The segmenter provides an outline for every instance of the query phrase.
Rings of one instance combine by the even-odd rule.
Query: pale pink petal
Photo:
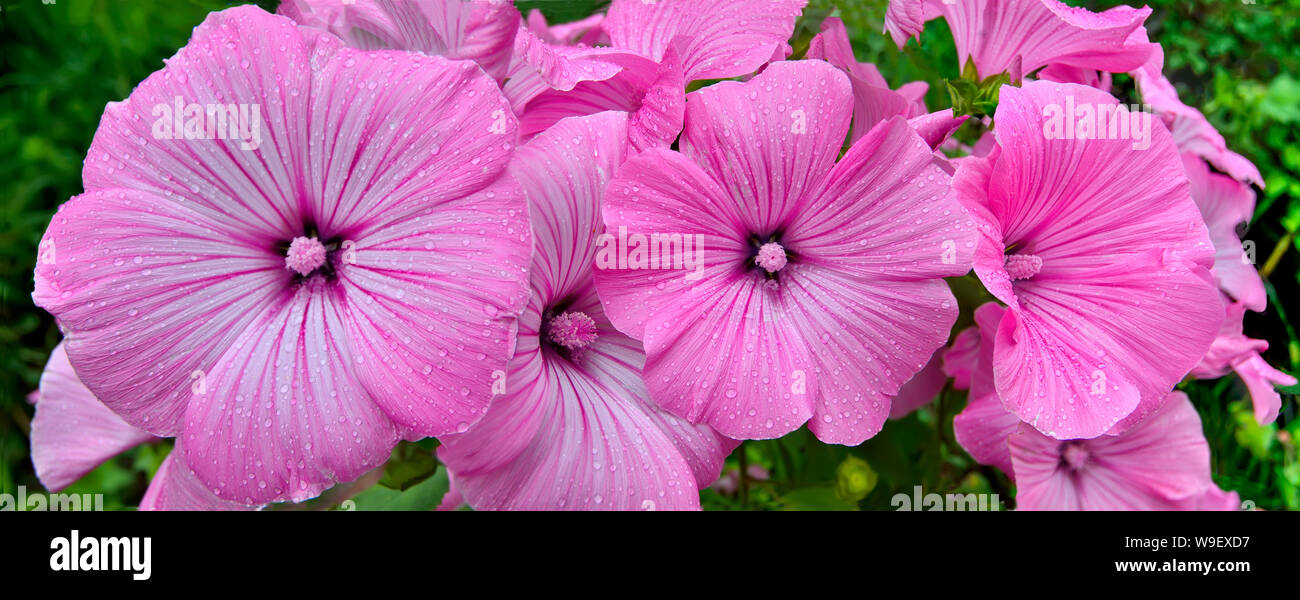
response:
[[[654,2],[639,0],[613,0],[603,25],[616,48],[634,51],[660,62],[675,39],[681,38],[685,43],[681,57],[686,81],[732,78],[752,73],[768,62],[780,50],[788,50],[787,40],[793,32],[795,23],[807,0],[658,0]]]
[[[1184,503],[1183,510],[1215,511],[1232,511],[1243,510],[1243,504],[1239,495],[1236,491],[1225,491],[1216,486],[1211,486],[1204,494],[1190,499]]]
[[[218,497],[206,487],[185,463],[184,453],[179,442],[164,460],[152,479],[139,506],[140,511],[208,511],[231,510],[258,510],[260,506],[242,504]]]
[[[1258,354],[1252,353],[1245,359],[1233,365],[1234,370],[1246,384],[1251,396],[1257,422],[1262,425],[1270,424],[1277,419],[1281,406],[1281,399],[1274,386],[1293,386],[1297,384],[1297,379],[1272,367]]]
[[[943,372],[940,358],[942,350],[936,352],[925,366],[901,387],[897,395],[892,399],[889,415],[889,419],[901,419],[922,406],[929,404],[942,389],[947,380],[947,376]]]
[[[549,25],[543,13],[538,9],[534,8],[528,13],[526,21],[528,31],[538,36],[547,42],[552,44],[593,46],[608,43],[608,36],[603,29],[604,13],[596,13],[574,22],[553,25]]]
[[[959,390],[966,390],[970,388],[972,372],[977,367],[980,345],[980,330],[976,327],[969,327],[959,332],[947,349],[943,351],[941,363],[943,372],[953,379],[953,388]]]
[[[1205,162],[1194,154],[1184,153],[1182,158],[1190,184],[1191,195],[1202,215],[1215,248],[1214,276],[1221,290],[1252,311],[1264,311],[1267,301],[1263,281],[1247,257],[1237,232],[1240,225],[1248,223],[1254,213],[1255,195],[1250,186],[1229,177],[1210,172]]]
[[[155,439],[152,434],[132,427],[95,398],[74,372],[61,342],[53,351],[41,376],[35,415],[31,423],[30,439],[32,460],[37,476],[48,491],[57,492],[71,484],[107,460],[132,447]]]
[[[1022,421],[1004,407],[995,390],[992,370],[994,338],[1005,309],[992,301],[977,308],[975,312],[976,326],[966,330],[977,334],[977,359],[970,376],[970,388],[968,404],[953,420],[954,433],[959,444],[978,462],[997,467],[1014,480],[1015,476],[1007,443],[1008,437],[1019,429]]]

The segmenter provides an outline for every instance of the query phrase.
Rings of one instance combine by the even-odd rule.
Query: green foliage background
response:
[[[27,432],[33,412],[25,397],[35,388],[47,356],[60,337],[52,319],[30,301],[37,244],[57,205],[82,191],[79,169],[106,102],[120,100],[182,45],[207,12],[246,2],[223,0],[0,0],[0,279],[0,492],[14,493],[18,485],[40,491],[28,454]],[[1260,269],[1268,274],[1269,312],[1246,315],[1246,335],[1270,341],[1267,361],[1295,375],[1300,369],[1300,340],[1290,319],[1300,318],[1300,253],[1294,241],[1300,218],[1300,0],[1153,0],[1148,31],[1166,50],[1166,71],[1186,104],[1199,107],[1235,149],[1255,162],[1267,181],[1245,239],[1255,242]],[[703,491],[704,505],[716,509],[889,509],[892,495],[920,485],[927,491],[996,492],[1008,508],[1014,493],[1005,477],[973,463],[953,441],[951,418],[965,403],[964,393],[946,389],[937,401],[900,421],[892,421],[881,434],[856,448],[822,445],[804,429],[779,440],[747,442],[729,458],[724,478],[736,483]],[[1296,389],[1286,396],[1279,422],[1263,428],[1254,423],[1243,384],[1233,376],[1220,379],[1183,385],[1202,415],[1217,482],[1262,509],[1300,509],[1300,464],[1295,443],[1300,434]],[[948,26],[939,21],[927,25],[919,52],[914,43],[901,53],[882,32],[886,0],[812,0],[793,41],[798,53],[831,10],[846,21],[859,59],[876,63],[894,86],[914,80],[929,81],[931,110],[951,105],[943,80],[959,76]],[[399,445],[386,469],[354,487],[367,487],[343,508],[414,509],[431,507],[446,489],[446,474],[428,457],[435,441]],[[106,508],[134,507],[169,446],[145,445],[107,463],[73,486],[71,492],[104,493]],[[554,24],[578,19],[604,7],[595,0],[516,1],[521,10],[540,8]],[[979,286],[968,279],[952,281],[967,314],[980,296]],[[342,498],[327,495],[304,508],[337,508]],[[1100,10],[1120,2],[1068,0],[1069,4]],[[1115,77],[1118,95],[1131,94],[1132,83],[1123,75]],[[271,11],[278,0],[256,2]]]

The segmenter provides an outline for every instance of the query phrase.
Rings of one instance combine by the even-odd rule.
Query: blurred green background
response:
[[[207,12],[246,2],[217,0],[0,0],[0,267],[0,492],[14,493],[18,485],[40,491],[28,454],[27,432],[33,412],[27,400],[59,335],[52,319],[30,301],[37,244],[57,205],[82,191],[79,169],[106,102],[120,100],[182,45]],[[1244,239],[1253,240],[1271,298],[1268,313],[1246,315],[1245,334],[1269,340],[1268,362],[1295,375],[1300,369],[1300,340],[1289,318],[1300,319],[1300,255],[1295,242],[1300,216],[1300,0],[1154,0],[1147,30],[1166,50],[1166,71],[1185,103],[1200,108],[1228,141],[1229,147],[1255,162],[1268,183]],[[945,391],[937,401],[905,419],[890,423],[881,434],[856,448],[820,444],[804,429],[779,440],[748,442],[729,458],[722,484],[702,493],[706,509],[780,508],[889,509],[891,496],[920,484],[927,491],[998,492],[1004,503],[1014,496],[1005,477],[973,463],[952,440],[951,417],[964,406],[964,392]],[[1215,481],[1263,509],[1300,509],[1300,464],[1295,443],[1300,430],[1296,395],[1287,395],[1277,424],[1256,426],[1242,382],[1231,376],[1216,381],[1192,382],[1184,387],[1201,413],[1212,450]],[[798,52],[832,9],[847,23],[859,59],[876,63],[894,86],[917,79],[932,84],[927,100],[932,110],[950,105],[943,79],[958,77],[955,51],[945,23],[930,22],[922,36],[922,51],[899,52],[882,32],[886,0],[812,0],[793,40]],[[356,500],[364,506],[427,507],[445,490],[445,476],[428,455],[432,442],[399,445],[380,482]],[[93,472],[68,491],[105,494],[106,508],[134,507],[168,448],[164,444],[133,449]],[[573,21],[603,8],[604,1],[516,1],[522,11],[540,7],[552,23]],[[1116,75],[1116,95],[1131,94],[1133,83]],[[1120,2],[1066,2],[1100,11]],[[273,11],[278,0],[256,2]]]

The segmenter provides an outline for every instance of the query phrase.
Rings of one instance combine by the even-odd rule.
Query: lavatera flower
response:
[[[474,63],[401,52],[365,52],[343,47],[338,39],[251,6],[209,14],[187,45],[122,101],[108,105],[84,165],[85,193],[60,206],[41,242],[33,299],[58,319],[72,366],[95,396],[132,426],[179,440],[193,474],[221,498],[249,505],[313,497],[335,482],[351,480],[384,461],[399,438],[416,439],[465,430],[487,412],[494,373],[504,369],[513,345],[514,321],[526,302],[531,236],[522,190],[505,172],[514,139],[514,122],[500,89]],[[256,148],[231,135],[237,104],[259,107],[239,130],[260,132]],[[185,106],[169,128],[165,106]]]
[[[1062,106],[1089,107],[1088,114],[1116,114],[1117,100],[1102,91],[1081,85],[1038,81],[1019,88],[1004,85],[995,117],[997,147],[987,156],[962,159],[953,180],[953,193],[971,212],[982,233],[973,268],[987,289],[1007,307],[995,335],[992,364],[996,393],[1006,408],[1047,436],[1060,439],[1087,438],[1121,431],[1151,412],[1201,358],[1213,340],[1224,315],[1211,271],[1215,251],[1188,187],[1182,164],[1168,131],[1143,112],[1130,116],[1147,119],[1152,138],[1145,150],[1096,128],[1088,135],[1064,136],[1053,124]]]
[[[898,116],[877,124],[837,161],[854,106],[848,76],[824,61],[775,62],[747,83],[723,82],[689,94],[681,152],[655,148],[631,158],[611,183],[603,217],[618,250],[597,258],[597,285],[614,326],[646,344],[645,380],[653,399],[668,411],[737,439],[777,438],[805,424],[826,443],[858,444],[880,430],[890,411],[891,399],[944,343],[957,314],[957,305],[943,278],[968,272],[976,234],[968,215],[948,194],[948,175],[933,164],[931,147]]]
[[[519,321],[517,350],[503,384],[505,395],[495,399],[486,417],[466,433],[444,436],[438,454],[452,474],[458,492],[475,509],[577,509],[652,510],[699,509],[699,491],[717,479],[725,457],[737,444],[703,425],[693,425],[656,407],[650,400],[640,374],[645,358],[640,343],[614,329],[598,299],[593,279],[599,239],[604,238],[600,207],[607,183],[627,155],[627,113],[611,111],[590,116],[566,118],[519,149],[510,167],[528,195],[536,240],[530,303]]]

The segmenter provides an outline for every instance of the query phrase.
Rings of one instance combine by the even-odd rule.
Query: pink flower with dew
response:
[[[411,51],[453,59],[474,61],[499,82],[504,80],[511,61],[515,34],[522,20],[518,11],[508,0],[284,0],[277,10],[279,14],[290,17],[301,25],[330,32],[352,47],[365,50],[389,49]]]
[[[520,118],[520,130],[525,139],[546,129],[564,117],[585,115],[607,110],[618,110],[630,113],[629,139],[635,151],[672,144],[683,128],[685,86],[695,80],[734,78],[747,75],[791,53],[787,41],[807,0],[743,0],[724,2],[713,0],[615,0],[601,25],[611,41],[611,48],[571,48],[550,43],[546,36],[522,30],[516,43],[516,57],[505,90]]]
[[[1193,154],[1184,152],[1182,159],[1189,182],[1191,196],[1198,208],[1206,225],[1215,250],[1213,273],[1219,288],[1233,299],[1254,311],[1261,312],[1266,308],[1267,298],[1262,279],[1247,255],[1238,234],[1239,228],[1243,229],[1254,213],[1255,195],[1250,186],[1229,177],[1211,172],[1205,162]]]
[[[1236,508],[1226,502],[1231,496],[1218,489],[1211,480],[1209,447],[1202,432],[1201,420],[1185,394],[1174,391],[1149,418],[1121,434],[1086,440],[1060,440],[1043,435],[1025,423],[1008,440],[1017,488],[1017,510],[1203,510]]]
[[[1183,166],[1169,135],[1161,126],[1151,125],[1150,146],[1139,151],[1129,139],[1064,139],[1045,116],[1065,104],[1107,110],[1119,103],[1108,94],[1085,86],[1036,81],[1019,88],[1004,85],[995,118],[997,146],[987,157],[962,158],[952,182],[954,194],[970,211],[982,233],[973,266],[988,291],[1007,305],[994,342],[993,369],[997,394],[1007,408],[1048,436],[1060,439],[1087,438],[1119,431],[1150,413],[1206,352],[1222,320],[1222,308],[1209,270],[1213,265],[1213,246],[1189,192]]]
[[[1268,341],[1245,337],[1243,333],[1243,317],[1247,307],[1241,303],[1225,298],[1226,316],[1216,339],[1196,367],[1191,371],[1191,375],[1199,379],[1214,379],[1224,376],[1230,371],[1237,373],[1246,385],[1251,398],[1256,420],[1262,425],[1275,421],[1281,409],[1281,398],[1274,385],[1290,386],[1298,383],[1295,378],[1270,366],[1259,354],[1269,349]]]
[[[1254,184],[1263,189],[1264,182],[1256,166],[1246,158],[1227,149],[1226,142],[1222,136],[1198,109],[1182,103],[1173,84],[1163,75],[1163,50],[1157,45],[1147,62],[1131,72],[1143,102],[1151,107],[1169,129],[1180,152],[1189,152],[1206,160],[1217,169],[1240,181]]]
[[[510,168],[529,198],[536,242],[530,303],[519,321],[517,348],[504,379],[505,394],[496,398],[486,417],[467,432],[443,437],[439,451],[466,503],[477,509],[561,509],[662,510],[699,508],[698,490],[714,482],[735,442],[721,437],[706,426],[690,424],[659,409],[650,400],[640,374],[645,357],[640,343],[614,329],[599,302],[593,280],[594,262],[602,232],[600,205],[610,178],[626,157],[627,114],[611,111],[585,117],[565,119],[518,150]]]
[[[630,159],[611,183],[604,214],[607,231],[627,231],[629,240],[694,239],[696,252],[682,254],[689,273],[662,258],[657,265],[622,259],[599,261],[596,281],[607,313],[617,328],[646,343],[645,378],[653,399],[670,412],[738,439],[777,438],[805,424],[826,443],[858,444],[879,431],[901,386],[915,375],[946,340],[958,307],[943,278],[967,272],[976,232],[961,206],[947,197],[948,176],[933,163],[931,149],[899,116],[878,125],[836,161],[848,130],[852,107],[850,83],[844,73],[822,61],[776,62],[748,82],[723,82],[689,94],[681,153],[655,148]],[[718,364],[701,363],[703,355],[723,357]]]
[[[822,31],[811,39],[806,58],[824,60],[845,71],[852,85],[854,100],[853,125],[850,141],[856,141],[878,123],[894,116],[903,116],[932,147],[937,149],[969,116],[953,118],[951,109],[929,114],[923,100],[929,84],[920,81],[907,83],[896,90],[891,89],[874,64],[857,62],[843,22],[835,17],[829,17],[822,23]]]
[[[1046,66],[1061,65],[1095,71],[1126,72],[1141,66],[1158,45],[1148,42],[1142,26],[1152,9],[1118,6],[1099,13],[1069,6],[1056,0],[891,0],[886,12],[885,27],[901,50],[909,37],[918,37],[926,22],[943,16],[953,33],[960,67],[973,60],[982,78],[1010,71],[1014,82]]]
[[[953,427],[956,440],[977,462],[997,467],[1014,480],[1015,476],[1007,443],[1008,437],[1019,429],[1021,422],[1017,416],[1004,407],[996,392],[993,376],[993,356],[996,334],[1006,309],[993,301],[976,308],[975,315],[976,324],[962,333],[974,333],[976,359],[969,375],[969,392],[967,406],[953,419]]]
[[[548,44],[565,45],[581,45],[585,46],[608,45],[609,38],[603,27],[605,13],[596,13],[577,21],[554,25],[549,25],[545,17],[539,9],[534,8],[527,15],[526,24],[527,30]]]
[[[415,439],[465,430],[487,412],[494,372],[504,368],[513,346],[514,319],[526,303],[531,236],[522,190],[505,172],[515,132],[508,105],[494,83],[471,63],[409,53],[359,51],[253,6],[212,13],[165,68],[143,81],[126,101],[108,105],[84,165],[85,192],[60,207],[41,242],[58,251],[36,265],[34,301],[54,314],[66,336],[67,355],[84,383],[129,424],[157,435],[179,437],[193,473],[222,498],[248,505],[309,498],[338,481],[349,481],[386,460],[398,438]],[[253,104],[259,145],[249,150],[245,140],[154,137],[170,119],[155,117],[179,98],[183,102]]]
[[[42,375],[30,439],[34,467],[41,482],[51,492],[60,491],[111,458],[140,444],[158,440],[156,436],[132,426],[98,400],[77,376],[67,357],[64,344],[60,343],[53,351]],[[141,510],[245,510],[256,508],[219,499],[198,481],[183,461],[183,452],[173,449],[149,484]]]

